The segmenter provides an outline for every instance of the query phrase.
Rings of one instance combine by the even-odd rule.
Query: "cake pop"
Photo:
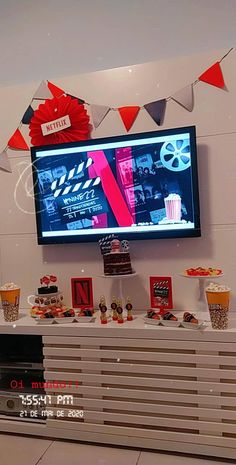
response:
[[[133,305],[132,305],[130,300],[128,296],[126,305],[125,307],[127,311],[127,321],[132,321],[133,319],[132,311],[133,307]]]
[[[112,313],[112,319],[115,321],[117,321],[118,317],[117,312],[117,303],[115,297],[113,297],[111,305]]]
[[[107,314],[106,316],[107,308],[105,298],[106,297],[102,296],[100,298],[99,308],[101,313],[100,318],[101,324],[107,324],[108,320],[107,319]]]
[[[117,322],[120,324],[124,323],[123,314],[123,310],[121,300],[118,300],[117,305],[117,309],[116,309],[118,316]]]

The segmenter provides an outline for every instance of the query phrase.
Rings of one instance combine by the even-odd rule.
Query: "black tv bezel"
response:
[[[189,132],[190,136],[191,157],[192,191],[194,210],[194,221],[195,227],[194,229],[163,231],[127,232],[118,232],[117,234],[121,239],[124,238],[130,240],[182,238],[200,237],[201,235],[198,177],[197,154],[196,143],[196,126],[181,127],[133,134],[132,134],[93,139],[82,141],[58,144],[31,147],[31,155],[33,179],[36,217],[37,233],[38,245],[76,243],[95,242],[110,233],[108,229],[104,233],[92,234],[91,236],[87,235],[70,236],[66,237],[61,236],[57,237],[42,237],[41,217],[39,211],[39,202],[38,198],[39,194],[37,178],[37,170],[34,163],[37,161],[36,152],[48,150],[52,150],[86,146],[123,141],[127,141],[141,138],[144,139],[151,137],[180,134],[184,132]]]

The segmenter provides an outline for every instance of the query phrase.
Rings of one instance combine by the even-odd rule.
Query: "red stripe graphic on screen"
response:
[[[133,219],[131,214],[126,204],[118,185],[110,167],[106,158],[104,151],[100,150],[96,151],[88,152],[88,157],[91,157],[93,159],[94,163],[93,167],[96,172],[96,176],[99,176],[101,179],[103,190],[109,203],[117,222],[120,227],[125,226],[131,226],[133,223]]]
[[[132,151],[131,147],[120,148],[115,150],[116,156],[116,163],[117,179],[121,190],[124,194],[132,214],[133,222],[135,225],[136,221],[136,217],[134,203],[130,200],[134,198],[134,182],[133,178],[132,159]]]
[[[107,213],[103,213],[92,217],[92,227],[93,229],[104,228],[108,227],[108,220]],[[96,172],[93,165],[92,165],[88,167],[89,178],[96,178]]]

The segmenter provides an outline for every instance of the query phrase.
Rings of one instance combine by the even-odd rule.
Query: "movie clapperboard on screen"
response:
[[[100,177],[90,178],[88,176],[88,169],[93,163],[92,159],[88,158],[59,178],[53,181],[51,185],[51,189],[58,206],[59,214],[63,223],[70,223],[81,220],[90,219],[94,216],[108,212],[108,207],[107,202],[103,191]],[[85,174],[83,180],[80,179],[81,174]]]

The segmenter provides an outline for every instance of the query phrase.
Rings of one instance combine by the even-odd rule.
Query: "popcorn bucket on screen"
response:
[[[230,297],[230,290],[229,288],[222,290],[217,290],[206,288],[206,296],[210,315],[211,323],[213,329],[220,329],[220,330],[228,328],[228,316]]]
[[[164,201],[166,213],[166,218],[169,220],[175,221],[179,222],[181,219],[181,197],[177,194],[169,194],[168,197],[164,198]]]
[[[1,298],[4,317],[4,321],[11,322],[17,320],[19,316],[19,310],[20,292],[20,288],[10,289],[7,290],[5,289],[0,288],[0,294]]]

